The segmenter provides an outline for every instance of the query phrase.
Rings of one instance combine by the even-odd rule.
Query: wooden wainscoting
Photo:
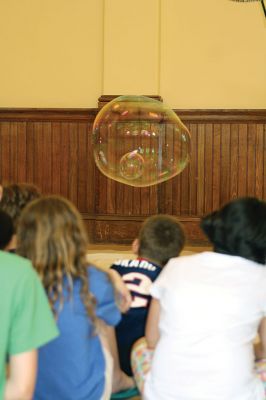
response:
[[[102,175],[95,166],[92,152],[91,137],[93,121],[98,109],[0,109],[0,178],[2,182],[31,182],[40,187],[43,193],[61,194],[74,202],[82,214],[90,235],[90,240],[95,243],[130,243],[137,234],[141,223],[147,216],[159,213],[175,214],[183,224],[188,238],[188,244],[205,244],[206,240],[200,230],[199,221],[201,216],[218,208],[232,198],[248,195],[266,199],[266,183],[265,179],[266,165],[266,110],[175,110],[190,131],[192,151],[190,163],[180,175],[166,182],[146,188],[134,188],[111,180]]]

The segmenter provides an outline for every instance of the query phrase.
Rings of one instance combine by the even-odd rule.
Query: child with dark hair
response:
[[[160,399],[213,400],[264,400],[265,396],[262,381],[255,375],[253,343],[258,331],[261,341],[256,352],[258,358],[266,358],[266,271],[265,267],[266,253],[266,203],[255,198],[242,198],[230,202],[219,210],[203,218],[200,225],[213,245],[214,252],[207,252],[171,259],[150,290],[153,298],[147,323],[146,332],[148,347],[155,349],[150,370],[145,378],[143,399],[148,400]],[[143,371],[143,367],[139,365],[139,369]]]
[[[122,276],[123,280],[132,294],[132,303],[128,312],[122,315],[122,319],[116,328],[116,333],[121,369],[128,375],[132,375],[130,363],[130,355],[132,347],[135,341],[144,335],[146,320],[151,299],[150,290],[152,283],[159,275],[164,266],[170,258],[177,257],[180,253],[184,246],[185,239],[182,227],[175,217],[167,215],[156,215],[146,219],[142,226],[138,237],[133,242],[132,246],[133,252],[137,255],[137,259],[129,260],[123,259],[118,261],[111,266],[112,270]]]
[[[265,239],[266,231],[266,223],[265,202],[261,201],[256,198],[242,198],[233,201],[225,206],[219,211],[210,214],[203,218],[201,222],[201,228],[209,239],[213,246],[214,251],[218,253],[241,257],[258,263],[264,265],[266,260],[266,243]]]
[[[41,194],[38,188],[34,185],[26,183],[14,183],[10,184],[0,185],[0,209],[7,213],[12,219],[13,223],[14,231],[12,239],[10,242],[7,250],[15,253],[16,245],[16,231],[19,218],[22,211],[28,203],[35,199],[40,198]]]
[[[12,219],[7,213],[1,210],[0,211],[0,250],[4,250],[9,247],[8,246],[11,240],[14,233],[14,231]]]
[[[11,216],[16,231],[18,219],[22,211],[27,204],[31,201],[41,196],[40,190],[34,185],[26,183],[14,183],[12,184],[3,185],[1,193],[2,193],[0,201],[0,208]]]

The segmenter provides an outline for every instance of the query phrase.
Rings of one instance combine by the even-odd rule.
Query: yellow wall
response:
[[[0,0],[0,44],[1,48],[0,69],[0,107],[89,107],[95,105],[102,89],[102,80],[103,4],[101,0]]]
[[[161,47],[161,80],[160,91],[162,95],[169,103],[177,108],[266,108],[266,22],[259,2],[240,3],[227,0],[194,0],[190,1],[168,0],[163,0],[161,18],[162,22]]]
[[[158,94],[159,64],[159,16],[160,18],[159,0],[105,0],[104,45],[104,80],[103,84],[104,94]]]
[[[159,94],[172,108],[266,108],[266,22],[259,2],[241,3],[223,0],[87,0],[0,0],[0,107],[95,107],[100,94]]]

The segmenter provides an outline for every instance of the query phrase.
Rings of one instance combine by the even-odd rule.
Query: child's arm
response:
[[[115,291],[115,294],[117,305],[122,313],[125,313],[130,308],[132,300],[130,292],[127,287],[123,280],[118,272],[113,269],[109,269],[108,271],[108,275],[111,281]]]
[[[133,379],[125,374],[121,369],[120,366],[117,344],[114,327],[113,326],[109,326],[102,321],[100,321],[100,331],[99,335],[103,348],[111,355],[113,363],[112,368],[113,368],[112,387],[112,393],[114,393],[131,388],[135,386]]]
[[[27,352],[26,352],[15,355],[10,356],[8,377],[6,382],[4,396],[4,400],[12,400],[16,399],[23,400],[28,400],[32,399],[34,388],[36,376],[37,368],[37,350],[32,350]]]
[[[259,328],[258,332],[259,338],[259,342],[254,345],[255,356],[256,360],[260,360],[261,359],[266,358],[266,317],[264,317],[261,322]]]
[[[154,298],[153,298],[150,306],[146,324],[145,333],[146,341],[147,339],[148,348],[153,349],[155,348],[160,336],[159,331],[160,306],[160,301]]]

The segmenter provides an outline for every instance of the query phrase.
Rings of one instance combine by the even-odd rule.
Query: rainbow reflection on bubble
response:
[[[145,96],[120,96],[104,106],[96,116],[93,126],[93,150],[96,163],[101,172],[108,177],[117,181],[131,186],[142,187],[154,185],[167,180],[179,174],[188,164],[190,157],[190,132],[173,111],[161,102]]]

